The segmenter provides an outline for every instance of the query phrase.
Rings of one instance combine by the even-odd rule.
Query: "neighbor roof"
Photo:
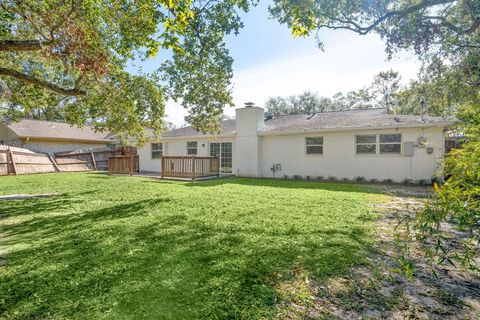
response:
[[[429,124],[434,125],[448,125],[453,123],[453,121],[439,117],[424,116],[422,121],[422,117],[417,115],[394,115],[386,113],[386,109],[378,108],[372,109],[344,111],[318,113],[306,115],[293,115],[276,117],[265,121],[265,128],[261,130],[260,134],[279,134],[289,132],[305,132],[318,130],[321,131],[351,129],[361,129],[389,127],[416,126],[414,125],[424,126]],[[161,135],[165,138],[189,136],[201,136],[206,134],[196,131],[190,126],[166,132]],[[236,131],[236,124],[235,120],[225,120],[222,125],[221,135],[233,135]]]
[[[24,119],[17,122],[10,122],[4,121],[4,124],[18,136],[21,138],[42,139],[67,140],[87,141],[106,142],[112,141],[109,137],[110,133],[105,133],[95,132],[93,128],[86,126],[82,128],[75,126],[70,126],[68,123],[38,120]]]

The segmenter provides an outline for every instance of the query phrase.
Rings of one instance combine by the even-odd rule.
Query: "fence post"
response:
[[[130,176],[134,175],[133,174],[133,163],[134,159],[133,156],[130,156],[130,169],[129,167]]]
[[[97,171],[97,167],[94,153],[92,150],[90,154],[91,154],[91,155],[93,166],[95,171]]]
[[[18,174],[17,171],[16,165],[15,161],[13,157],[13,154],[10,148],[8,148],[8,153],[10,157],[11,161],[14,174],[16,175]],[[8,168],[7,171],[8,173]],[[7,165],[8,167],[8,164]]]
[[[50,154],[46,153],[46,154],[49,158],[53,165],[56,171],[58,172],[60,171],[55,160]]]

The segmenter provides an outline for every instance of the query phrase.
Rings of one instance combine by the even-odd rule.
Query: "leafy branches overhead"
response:
[[[159,70],[162,74],[162,78],[167,84],[169,96],[175,100],[181,100],[182,106],[190,110],[190,114],[185,118],[194,128],[200,131],[217,131],[219,127],[219,117],[223,112],[223,107],[234,105],[231,99],[230,84],[232,76],[232,65],[233,61],[224,42],[224,35],[231,33],[237,34],[243,25],[236,11],[237,6],[248,9],[248,2],[225,2],[209,0],[202,5],[193,9],[195,19],[185,32],[183,40],[180,44],[181,50],[174,51],[174,58],[162,64]]]
[[[364,35],[373,32],[380,34],[386,41],[388,51],[392,52],[397,48],[412,48],[418,53],[423,53],[433,50],[453,50],[459,48],[474,47],[479,48],[478,39],[480,27],[480,4],[474,0],[423,0],[419,1],[403,0],[386,1],[376,0],[372,1],[368,0],[351,1],[321,0],[317,1],[305,0],[295,1],[275,0],[270,12],[282,22],[288,24],[296,35],[303,36],[321,28],[349,30]]]
[[[158,118],[163,116],[163,101],[170,96],[185,99],[184,106],[191,108],[189,120],[198,128],[204,130],[215,130],[209,120],[215,119],[219,109],[230,102],[231,59],[223,43],[224,34],[238,31],[242,26],[236,11],[247,10],[251,2],[247,1],[181,0],[137,0],[133,1],[117,0],[8,0],[0,2],[0,77],[6,82],[2,82],[2,96],[5,100],[7,88],[18,89],[20,83],[32,89],[23,90],[24,94],[37,90],[58,96],[49,103],[55,103],[67,113],[65,118],[78,124],[93,123],[100,129],[120,130],[131,135],[140,133],[140,127],[149,126],[160,131],[162,122]],[[165,79],[169,86],[168,91],[151,83],[152,77],[147,75],[131,76],[126,73],[127,62],[135,57],[145,58],[157,54],[160,49],[173,51],[173,59],[165,65],[178,67],[177,74],[166,67],[161,70],[160,77],[153,80]],[[22,95],[11,90],[12,99],[7,99],[8,110],[22,110],[31,108],[34,95]],[[153,112],[146,115],[136,106],[140,103],[159,103],[148,107]],[[133,99],[121,113],[118,109],[127,99]],[[139,87],[127,88],[126,83],[137,85],[142,82]],[[209,105],[196,105],[207,100]],[[125,92],[117,91],[126,88]]]

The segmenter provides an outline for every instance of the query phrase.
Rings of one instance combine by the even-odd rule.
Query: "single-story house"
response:
[[[160,139],[138,149],[140,171],[160,172],[161,168],[160,156],[180,156],[184,155],[219,156],[221,172],[246,177],[267,177],[282,178],[286,177],[353,179],[358,178],[386,180],[401,182],[407,179],[415,181],[431,179],[442,174],[444,150],[444,133],[453,121],[439,117],[387,114],[385,109],[374,109],[318,113],[307,115],[293,115],[274,118],[265,118],[264,108],[252,106],[236,109],[236,119],[223,121],[221,133],[214,135],[197,132],[190,127],[181,128],[163,133]]]
[[[24,119],[17,122],[11,122],[7,120],[0,121],[0,144],[25,148],[38,152],[42,152],[52,154],[56,152],[105,147],[115,144],[115,138],[112,134],[96,132],[94,129],[88,126],[81,128],[61,122],[46,121],[38,120]]]

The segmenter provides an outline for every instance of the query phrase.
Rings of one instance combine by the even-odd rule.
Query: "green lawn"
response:
[[[372,204],[386,199],[366,186],[310,182],[249,179],[228,179],[203,182],[173,182],[131,177],[116,177],[95,173],[76,173],[0,177],[0,194],[58,192],[59,196],[18,201],[0,201],[0,256],[7,260],[6,265],[0,266],[0,319],[246,319],[271,318],[275,313],[275,289],[272,274],[286,274],[294,268],[302,268],[310,277],[320,280],[345,273],[354,265],[360,264],[375,237]]]

